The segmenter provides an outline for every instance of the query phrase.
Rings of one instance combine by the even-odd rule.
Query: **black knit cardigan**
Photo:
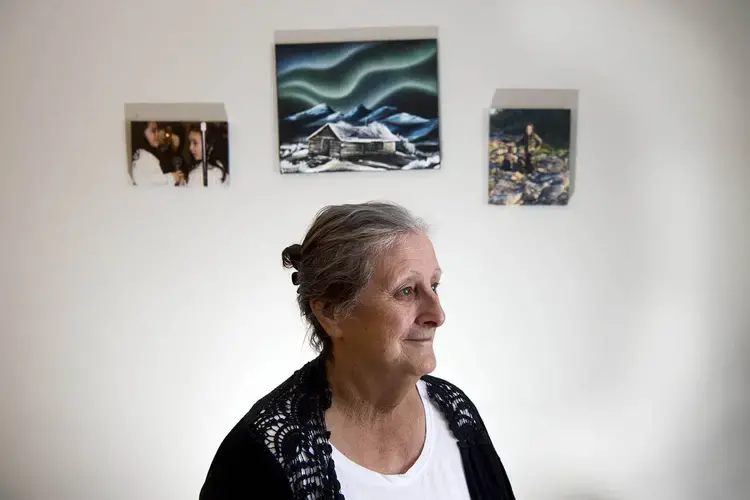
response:
[[[222,441],[210,466],[200,493],[200,500],[301,499],[344,499],[336,473],[329,442],[330,435],[325,426],[324,414],[331,404],[331,392],[327,383],[325,358],[320,355],[295,372],[292,376],[255,404]],[[428,375],[423,377],[429,396],[445,416],[459,447],[465,476],[472,500],[515,500],[509,479],[476,407],[460,389],[446,381]]]

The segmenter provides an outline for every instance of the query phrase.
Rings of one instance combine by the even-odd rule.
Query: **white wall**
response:
[[[482,411],[520,499],[657,500],[746,499],[750,488],[750,312],[749,155],[747,126],[750,48],[750,5],[744,0],[707,2],[416,0],[348,1],[345,8],[332,0],[110,2],[6,0],[0,3],[0,235],[0,333],[0,499],[195,499],[219,441],[252,403],[309,358],[288,275],[280,266],[280,250],[301,237],[314,212],[324,204],[385,198],[403,203],[434,224],[434,240],[445,275],[442,290],[448,320],[439,333],[437,373],[463,386]],[[439,172],[281,176],[276,172],[272,64],[273,30],[419,24],[439,26],[442,123],[445,163]],[[580,88],[577,192],[568,208],[514,209],[486,205],[486,109],[496,87]],[[156,192],[131,188],[126,183],[123,103],[147,101],[223,101],[231,118],[233,185],[229,192]]]

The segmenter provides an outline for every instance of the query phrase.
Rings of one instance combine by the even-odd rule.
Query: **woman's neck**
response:
[[[426,433],[426,422],[425,413],[420,396],[416,388],[417,377],[373,367],[336,355],[335,360],[327,362],[327,375],[332,394],[332,404],[325,415],[326,428],[331,432],[330,443],[351,460],[366,468],[384,474],[404,473],[416,462],[424,445]]]
[[[338,356],[333,360],[327,360],[327,375],[332,394],[332,409],[348,418],[363,424],[375,424],[379,421],[389,421],[418,400],[419,396],[416,390],[417,377],[393,372],[389,373],[343,356]]]

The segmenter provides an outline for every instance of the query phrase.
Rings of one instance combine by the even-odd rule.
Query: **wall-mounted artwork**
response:
[[[206,187],[228,184],[229,178],[228,145],[227,122],[181,122],[135,121],[131,123],[132,146],[131,151],[131,177],[135,185],[140,186]]]
[[[198,187],[227,186],[230,178],[229,160],[228,127],[223,105],[199,104],[156,103],[152,104],[127,104],[125,108],[128,145],[128,174],[134,186]]]
[[[569,198],[569,162],[571,142],[571,109],[545,109],[491,108],[489,134],[489,203],[503,205],[567,205]]]
[[[441,158],[439,119],[438,64],[438,48],[436,38],[320,43],[277,43],[275,47],[280,172],[285,174],[351,171],[391,171],[440,168]]]
[[[493,205],[567,205],[575,188],[575,161],[578,112],[578,91],[574,89],[498,89],[493,96],[489,114],[489,203]]]

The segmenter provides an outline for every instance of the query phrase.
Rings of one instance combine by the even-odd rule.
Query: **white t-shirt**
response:
[[[228,174],[223,182],[224,175],[222,170],[218,167],[209,164],[209,167],[207,171],[207,181],[208,187],[221,185],[224,184],[228,184]],[[200,164],[188,173],[187,187],[203,187],[203,170]]]
[[[132,177],[135,184],[139,186],[146,186],[150,185],[159,186],[175,186],[175,178],[171,173],[163,174],[159,161],[156,156],[152,153],[143,149],[139,149],[133,154],[132,167]]]
[[[408,471],[402,474],[388,475],[375,472],[365,468],[350,460],[333,446],[332,453],[337,477],[341,485],[341,493],[349,500],[414,500],[418,499],[445,500],[470,500],[459,449],[447,421],[441,412],[430,399],[424,382],[420,380],[417,385],[425,410],[426,432],[425,442],[420,456]]]

